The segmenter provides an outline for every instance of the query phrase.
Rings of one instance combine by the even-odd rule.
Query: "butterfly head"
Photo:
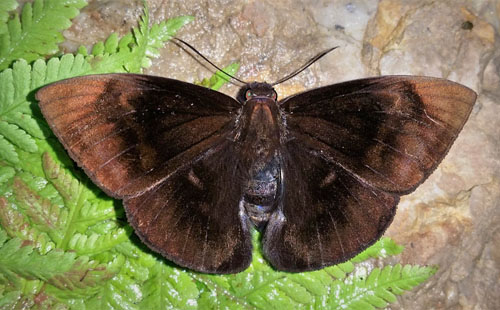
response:
[[[249,83],[242,87],[238,93],[237,98],[240,103],[244,103],[249,100],[254,99],[263,99],[268,100],[270,99],[276,102],[277,98],[277,93],[271,85],[267,83],[257,82],[252,82],[254,83]]]

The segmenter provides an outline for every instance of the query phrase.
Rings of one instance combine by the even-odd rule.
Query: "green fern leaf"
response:
[[[71,267],[51,278],[47,282],[55,287],[66,291],[65,296],[86,295],[85,289],[94,288],[90,291],[101,290],[102,284],[111,279],[117,275],[123,264],[125,259],[122,255],[118,255],[114,260],[106,264],[100,263],[94,260],[89,260],[88,256],[80,256],[73,259]],[[73,254],[73,252],[68,252],[64,255],[68,257],[70,253]],[[68,292],[69,289],[73,292]]]
[[[375,268],[368,274],[365,268],[359,268],[357,272],[353,273],[344,283],[337,281],[332,287],[331,295],[336,297],[329,299],[329,306],[334,309],[373,309],[386,307],[389,303],[397,301],[395,295],[399,295],[411,289],[425,281],[438,270],[434,267],[424,267],[407,265],[404,267],[398,264],[394,266],[387,266],[382,269]]]
[[[0,164],[0,184],[2,184],[14,177],[15,173],[15,169],[9,166],[3,165]]]
[[[113,33],[107,38],[104,44],[104,52],[108,54],[115,53],[118,51],[119,41],[117,34]]]
[[[9,16],[9,12],[12,11],[17,8],[18,4],[16,0],[4,0],[0,1],[0,35],[4,34],[7,30],[7,29],[6,20],[7,22]]]
[[[82,207],[80,211],[79,219],[79,223],[87,227],[89,227],[103,221],[112,219],[116,219],[117,215],[113,199],[104,199],[100,198],[97,202],[91,202],[89,198],[84,202]]]
[[[27,151],[32,152],[37,151],[37,146],[34,140],[31,136],[14,124],[10,124],[4,121],[0,121],[0,134],[13,144],[18,147]]]
[[[42,254],[44,254],[55,248],[55,245],[50,237],[44,232],[42,232],[35,228],[31,227],[28,218],[16,208],[10,206],[8,201],[5,197],[0,197],[0,225],[10,237],[16,237],[32,245]]]
[[[176,34],[177,30],[181,28],[188,23],[192,21],[195,18],[191,16],[183,16],[181,17],[173,18],[162,22],[158,24],[154,24],[151,28],[149,32],[149,36],[147,37],[147,41],[145,53],[148,58],[155,58],[160,56],[159,48],[163,47],[164,42],[168,40]],[[145,10],[145,17],[140,26],[141,34],[147,33],[146,28],[147,23],[149,18],[149,14]],[[141,40],[137,37],[136,35],[136,40]],[[144,67],[150,67],[148,65]]]
[[[164,33],[159,33],[151,34],[150,29],[145,22],[147,17],[143,17],[139,28],[133,28],[135,36],[128,34],[118,40],[116,34],[112,34],[105,42],[100,42],[94,45],[90,56],[87,61],[92,62],[93,66],[89,73],[129,72],[138,72],[143,68],[149,67],[151,63],[150,57],[157,55],[148,52],[149,45],[158,46],[161,42],[161,46],[172,37],[169,34],[173,35],[184,25],[191,21],[193,17],[187,16],[176,17],[161,24],[156,24],[151,27],[163,29]],[[78,52],[83,55],[88,54],[82,47]]]
[[[53,160],[48,153],[44,153],[43,156],[42,163],[47,179],[57,190],[64,200],[66,207],[72,209],[76,207],[76,205],[81,204],[79,198],[81,194],[82,188],[80,182],[69,173],[63,169],[60,165]]]
[[[64,229],[57,227],[56,231],[64,232],[64,236],[60,236],[54,241],[66,250],[72,250],[81,255],[95,255],[112,249],[118,244],[127,240],[132,231],[114,225],[110,226],[105,220],[111,220],[116,218],[116,213],[109,199],[109,203],[91,204],[88,199],[91,195],[88,192],[74,176],[66,171],[46,153],[43,156],[43,167],[47,178],[63,198],[65,207],[63,210],[69,210],[69,214],[61,211],[64,215],[68,214],[61,222],[65,225]],[[104,229],[100,229],[93,224],[105,223]],[[39,208],[34,207],[30,209],[35,210]],[[92,229],[88,226],[93,225]]]
[[[4,159],[10,162],[11,163],[16,164],[20,161],[19,160],[17,153],[12,143],[7,140],[0,134],[0,159]]]
[[[199,85],[204,86],[210,88],[214,90],[217,90],[230,80],[230,77],[229,77],[221,71],[217,71],[213,76],[208,79],[203,79],[199,84]],[[235,75],[239,68],[239,63],[235,62],[224,68],[223,67],[223,71],[230,75]]]
[[[89,261],[87,257],[83,256],[79,258],[73,266],[66,273],[62,273],[46,284],[44,288],[44,293],[53,298],[55,298],[67,306],[71,306],[71,309],[82,309],[85,300],[97,295],[100,296],[108,283],[118,276],[125,262],[125,258],[121,255],[119,255],[107,263],[99,263],[94,260]]]
[[[248,308],[265,309],[271,308],[292,309],[314,304],[316,295],[328,294],[328,284],[333,281],[331,276],[324,270],[307,273],[293,274],[274,271],[263,258],[260,251],[254,251],[252,263],[248,269],[241,273],[229,276],[205,275],[200,274],[192,275],[201,285],[200,297],[198,303],[201,308],[210,308],[214,306],[231,309],[244,309]],[[254,248],[259,248],[260,236],[254,230],[253,237]]]
[[[202,308],[216,308],[245,309],[250,308],[261,309],[278,308],[282,309],[293,308],[305,308],[324,309],[323,305],[327,304],[329,296],[335,288],[340,294],[347,295],[351,287],[358,288],[349,284],[351,277],[345,277],[355,269],[352,262],[348,262],[313,272],[293,273],[276,272],[264,261],[260,251],[254,251],[254,256],[251,266],[243,272],[235,275],[227,276],[219,276],[196,274],[191,274],[200,284],[200,296],[197,304]],[[372,257],[376,252],[392,254],[393,243],[388,239],[379,241],[367,250]],[[255,248],[259,248],[259,235],[254,233],[253,243]]]
[[[106,282],[102,287],[98,294],[96,294],[91,298],[84,301],[84,309],[93,309],[108,310],[125,309],[129,310],[136,309],[140,309],[137,305],[140,301],[142,297],[141,287],[129,277],[123,274],[119,274],[111,280]],[[162,309],[156,307],[152,309]]]
[[[0,294],[0,309],[6,309],[4,310],[11,309],[21,309],[21,305],[17,302],[21,299],[22,293],[20,290],[14,290],[16,291],[11,291],[4,294]]]
[[[149,259],[149,261],[154,260],[148,269],[149,273],[149,277],[144,284],[144,291],[147,295],[141,300],[140,307],[144,309],[197,309],[197,304],[198,290],[190,275],[174,267],[166,265],[163,261],[158,261],[154,259]]]
[[[151,58],[159,55],[157,49],[161,47],[167,41],[182,27],[194,19],[190,16],[184,16],[173,18],[163,22],[149,26],[149,12],[145,7],[143,16],[141,16],[138,27],[132,29],[132,32],[119,39],[116,34],[112,34],[107,38],[105,42],[98,42],[93,46],[87,61],[93,64],[92,69],[88,72],[93,74],[114,72],[139,72],[143,68],[148,68],[151,64]],[[83,56],[89,55],[85,47],[80,47],[77,53]]]
[[[68,250],[73,250],[80,255],[95,255],[112,249],[118,244],[128,240],[130,233],[126,230],[122,228],[118,228],[107,234],[102,234],[92,233],[88,235],[77,233],[73,236],[69,242],[68,246]]]
[[[0,73],[0,156],[12,163],[17,163],[19,160],[14,145],[28,152],[34,152],[38,149],[33,138],[27,133],[23,127],[29,128],[30,132],[40,137],[39,133],[30,121],[26,121],[23,119],[31,119],[31,111],[29,108],[29,104],[26,100],[26,94],[30,91],[29,86],[30,77],[29,74],[30,68],[25,61],[20,61],[15,64],[12,69],[7,69]]]
[[[52,58],[47,62],[40,60],[35,61],[32,69],[31,90],[59,80],[72,77],[86,74],[92,70],[90,65],[83,55],[76,55],[66,54],[59,58]]]
[[[5,299],[0,298],[0,309],[4,310],[19,309],[45,309],[64,310],[68,310],[69,308],[56,299],[42,292],[36,295],[32,294],[24,294],[24,292],[31,292],[38,289],[37,285],[40,285],[39,281],[26,281],[25,286],[21,292],[21,290],[15,291],[11,291],[5,295],[12,297],[7,299],[5,305],[1,302]],[[29,285],[34,282],[36,284]]]
[[[95,44],[94,44],[92,48],[92,55],[96,56],[100,55],[104,55],[105,49],[104,44],[103,42],[99,42]]]
[[[19,162],[18,149],[29,152],[36,152],[38,148],[34,138],[44,138],[46,134],[45,131],[33,117],[33,110],[31,106],[30,95],[34,87],[40,86],[46,83],[47,78],[51,77],[49,69],[56,72],[54,79],[60,79],[72,74],[79,73],[84,69],[72,56],[64,57],[59,60],[50,61],[46,66],[43,61],[37,61],[32,67],[28,65],[26,61],[21,60],[14,63],[12,69],[7,69],[0,73],[0,158],[8,161],[14,164]],[[38,80],[43,67],[45,67],[43,75],[45,79],[42,83]],[[60,68],[59,63],[64,64],[64,67],[72,69],[68,72]]]
[[[94,58],[92,72],[88,73],[128,72],[140,72],[141,68],[148,68],[151,64],[151,58],[159,55],[157,49],[161,47],[167,41],[182,27],[194,19],[190,16],[184,16],[173,18],[150,27],[149,24],[149,14],[146,8],[137,28],[132,28],[133,35],[129,34],[118,40],[117,34],[113,34],[104,42],[100,42],[94,45],[88,62]]]
[[[41,280],[57,287],[67,289],[82,287],[89,285],[95,285],[101,280],[112,277],[115,272],[108,272],[107,266],[94,261],[90,261],[87,257],[83,256],[77,258],[75,253],[68,253],[58,250],[51,251],[45,255],[41,255],[30,246],[23,246],[22,240],[15,238],[6,241],[6,232],[0,231],[0,238],[3,242],[0,245],[0,273],[7,278],[11,280],[18,281],[22,279],[33,280]]]
[[[68,209],[52,204],[49,200],[42,197],[32,190],[19,178],[15,178],[13,184],[14,193],[18,206],[29,219],[31,224],[37,228],[40,231],[46,232],[54,242],[59,243],[63,237],[62,231],[68,220]]]
[[[90,222],[97,222],[87,217],[93,217],[93,214],[88,214],[88,207],[84,208],[87,204],[86,201],[90,196],[88,190],[70,173],[61,167],[62,166],[55,162],[48,153],[44,153],[42,161],[43,168],[48,181],[55,187],[63,199],[65,207],[68,211],[67,219],[64,223],[64,228],[59,230],[65,235],[57,243],[60,248],[77,250],[79,254],[86,253],[90,253],[94,254],[111,248],[118,243],[126,240],[127,234],[123,229],[115,228],[115,230],[106,235],[101,235],[92,234],[89,236],[84,235]],[[82,209],[86,211],[87,218],[82,217]],[[97,217],[101,217],[100,213]]]
[[[79,9],[86,5],[86,1],[82,0],[36,0],[32,3],[26,3],[23,8],[20,17],[16,14],[7,22],[7,31],[0,35],[0,66],[0,70],[7,68],[12,62],[18,59],[24,59],[29,62],[57,52],[59,43],[63,42],[63,37],[60,32],[71,25],[70,19],[78,15]]]
[[[185,16],[174,18],[160,24],[154,25],[151,29],[149,26],[149,10],[145,8],[138,27],[132,30],[136,44],[136,45],[131,52],[142,56],[142,62],[139,64],[128,64],[126,67],[128,71],[136,72],[141,68],[147,68],[151,66],[151,58],[159,55],[157,49],[162,46],[164,42],[168,40],[183,26],[193,20],[193,17],[189,16]]]
[[[384,237],[379,240],[376,243],[359,254],[350,261],[356,263],[364,261],[370,258],[383,258],[399,254],[403,251],[404,247],[396,244],[391,238]]]
[[[87,59],[82,55],[65,55],[60,58],[52,58],[46,63],[41,60],[36,60],[32,67],[23,60],[15,62],[12,69],[7,69],[0,73],[0,159],[4,159],[13,164],[19,163],[18,149],[29,152],[34,152],[38,150],[34,138],[44,139],[49,131],[33,118],[32,111],[37,110],[36,106],[32,108],[29,94],[32,90],[52,82],[67,78],[85,74],[115,71],[123,71],[127,63],[137,64],[147,58],[146,51],[149,45],[156,47],[169,38],[181,27],[193,18],[187,17],[182,17],[152,26],[155,30],[154,35],[149,35],[149,27],[144,21],[140,27],[142,33],[148,34],[146,37],[138,35],[135,47],[130,47],[133,38],[130,34],[119,41],[116,35],[111,35],[106,42],[102,44],[102,52],[115,52],[115,54],[100,55],[100,61],[96,62],[99,66],[94,68],[90,64],[94,57]],[[44,2],[38,0],[32,5],[41,11],[44,19],[43,11],[48,7],[55,7],[51,0],[45,2],[45,6],[41,6]],[[99,43],[94,49],[99,48]],[[139,71],[139,67],[133,69]],[[148,37],[152,42],[148,42]]]
[[[22,113],[18,111],[13,111],[2,117],[7,123],[11,124],[15,124],[16,127],[19,127],[20,131],[33,137],[41,139],[41,138],[45,137],[44,129],[41,128],[39,123],[30,115],[31,111],[28,113]],[[20,148],[28,151],[35,152],[37,149],[36,145],[31,151],[28,146],[24,147],[20,144]],[[30,145],[36,142],[30,138],[28,144]]]

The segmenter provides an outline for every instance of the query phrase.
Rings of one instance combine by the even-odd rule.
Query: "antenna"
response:
[[[325,50],[319,53],[308,61],[302,66],[293,72],[283,78],[282,78],[275,82],[270,84],[272,86],[282,83],[294,77],[301,72],[306,69],[310,66],[315,62],[330,52],[339,47],[337,46]]]
[[[186,46],[207,62],[218,70],[223,73],[230,78],[242,84],[239,86],[243,86],[247,84],[249,84],[248,83],[229,74],[209,60],[208,58],[203,55],[191,45],[183,40],[176,37],[172,37],[172,39],[185,45]]]
[[[282,83],[294,77],[306,69],[310,66],[315,62],[324,56],[338,47],[336,46],[325,50],[319,53],[306,62],[306,63],[299,68],[283,78],[282,78],[275,82],[270,84],[272,86]],[[233,76],[217,66],[206,57],[197,50],[191,45],[183,40],[176,37],[172,37],[172,40],[176,41],[177,43],[181,43],[186,46],[203,59],[215,68],[228,77],[238,82],[243,86],[249,83]]]

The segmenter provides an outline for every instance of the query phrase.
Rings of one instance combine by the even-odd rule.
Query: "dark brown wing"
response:
[[[215,145],[226,139],[240,105],[233,98],[205,88],[175,80],[152,76],[128,74],[109,74],[72,78],[48,85],[40,90],[36,96],[39,101],[42,112],[49,125],[74,160],[82,167],[95,183],[111,196],[119,198],[137,195],[153,187],[181,167],[190,164],[195,158]]]
[[[228,140],[213,149],[203,157],[184,169],[179,170],[155,187],[141,195],[124,201],[129,221],[142,240],[153,249],[180,265],[202,272],[213,273],[233,273],[243,271],[251,262],[252,250],[247,216],[239,203],[243,194],[240,177],[242,173],[238,158],[238,151],[234,149],[235,145],[232,141]]]
[[[240,212],[239,207],[244,179],[233,177],[240,170],[238,156],[233,154],[231,138],[240,106],[237,101],[225,95],[205,88],[174,80],[151,76],[127,74],[110,74],[74,78],[52,84],[41,89],[37,94],[42,112],[51,128],[72,157],[86,172],[92,180],[111,196],[124,199],[124,204],[131,224],[139,235],[149,246],[180,265],[204,272],[226,273],[240,271],[247,267],[251,259],[251,245],[245,215]]]
[[[451,81],[436,78],[403,76],[389,76],[345,82],[317,89],[287,98],[281,103],[286,115],[288,135],[282,149],[283,186],[279,208],[270,221],[264,237],[264,248],[266,255],[277,269],[295,271],[316,269],[349,259],[376,241],[383,233],[393,218],[399,196],[411,192],[429,176],[446,154],[470,114],[477,95],[471,90]]]
[[[399,197],[374,188],[342,168],[300,140],[291,140],[287,145],[286,153],[283,152],[282,170],[283,174],[282,193],[277,210],[272,214],[265,231],[263,246],[265,255],[273,265],[280,270],[297,272],[317,269],[345,261],[363,250],[381,236],[391,222],[395,213]]]
[[[386,191],[404,194],[413,191],[437,166],[449,149],[468,118],[477,95],[469,88],[447,80],[428,77],[400,76],[387,76],[351,81],[320,88],[288,98],[282,103],[283,109],[289,113],[287,124],[292,137],[311,141],[311,146],[318,150],[327,151],[337,164],[350,171],[375,187]]]

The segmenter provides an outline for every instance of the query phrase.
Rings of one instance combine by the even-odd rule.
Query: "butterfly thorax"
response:
[[[238,142],[241,148],[243,166],[247,171],[248,180],[243,199],[248,216],[255,226],[260,229],[264,228],[275,207],[275,203],[279,181],[280,170],[278,156],[278,151],[280,140],[280,116],[276,100],[276,93],[270,85],[265,83],[253,83],[244,88],[245,99]]]

